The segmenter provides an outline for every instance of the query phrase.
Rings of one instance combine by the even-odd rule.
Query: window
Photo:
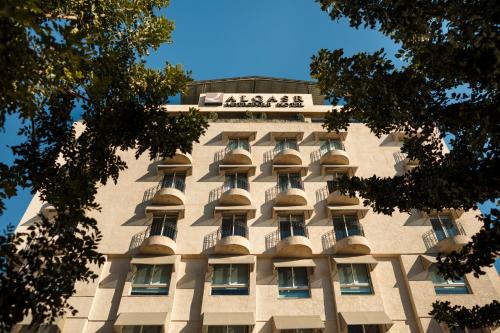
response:
[[[335,239],[338,240],[351,236],[359,235],[364,236],[361,224],[360,224],[356,215],[334,215],[333,218],[333,224],[335,235]]]
[[[303,236],[307,237],[307,229],[304,222],[304,215],[280,215],[279,218],[279,229],[280,239],[282,240],[288,237],[293,236]]]
[[[281,333],[312,333],[315,331],[312,329],[288,329],[284,330],[281,330]]]
[[[340,280],[341,295],[360,295],[371,294],[373,293],[367,264],[338,264],[338,268]]]
[[[157,215],[153,215],[153,218],[150,231],[150,236],[160,235],[168,237],[174,240],[176,239],[177,227],[177,214],[159,214]]]
[[[246,173],[235,173],[231,174],[226,174],[225,178],[224,189],[226,191],[230,189],[237,188],[248,190],[248,177]]]
[[[348,328],[348,333],[381,333],[380,327],[377,325],[349,325]]]
[[[458,234],[458,231],[450,216],[446,215],[439,215],[430,218],[431,224],[436,236],[439,241],[449,237],[452,237]]]
[[[337,190],[337,183],[339,179],[344,178],[348,178],[348,173],[345,171],[341,171],[343,172],[334,172],[330,174],[332,179],[327,181],[327,185],[329,193],[331,193]]]
[[[433,283],[436,294],[469,294],[469,290],[467,286],[466,282],[464,278],[458,279],[445,279],[438,273],[436,265],[431,265],[429,269],[429,274]]]
[[[286,139],[282,139],[276,140],[276,144],[275,149],[277,152],[280,152],[286,149],[291,149],[298,150],[298,147],[296,139],[292,139],[284,138]]]
[[[247,138],[230,138],[228,142],[227,149],[230,150],[238,149],[242,149],[246,150],[250,152],[250,147],[249,142]]]
[[[247,232],[248,228],[247,227],[247,215],[223,215],[222,219],[221,232],[221,238],[232,236],[241,236],[246,238],[248,233]]]
[[[343,143],[339,140],[333,139],[329,139],[325,140],[320,140],[320,154],[322,155],[330,151],[337,150],[345,150]]]
[[[162,333],[162,326],[124,326],[122,330],[122,333]]]
[[[208,329],[208,333],[247,333],[249,332],[248,327],[249,326],[209,326]]]
[[[249,265],[245,264],[218,264],[213,266],[213,274],[211,295],[249,295]]]
[[[168,295],[168,290],[170,282],[172,267],[172,265],[137,265],[137,269],[132,286],[132,295]]]
[[[278,183],[279,191],[281,192],[285,191],[290,188],[294,188],[303,189],[303,185],[300,174],[298,173],[282,173],[278,174]]]
[[[185,188],[185,180],[186,176],[185,173],[168,173],[170,174],[165,174],[162,183],[162,187],[165,188],[174,188],[184,192]]]
[[[310,294],[307,267],[279,267],[278,270],[278,289],[280,298],[309,298]]]

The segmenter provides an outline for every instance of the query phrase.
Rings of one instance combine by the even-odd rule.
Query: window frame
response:
[[[277,267],[278,279],[277,283],[278,285],[278,299],[288,299],[307,298],[311,298],[310,277],[309,271],[308,267]],[[287,287],[280,286],[279,275],[279,270],[290,269],[292,273],[292,286],[285,286]],[[307,286],[296,286],[295,276],[296,275],[295,270],[297,269],[304,269],[306,273],[307,281]],[[280,291],[304,291],[305,289],[308,292],[307,297],[298,296],[289,296],[281,295]]]
[[[304,190],[304,187],[302,179],[300,172],[279,172],[277,175],[277,184],[279,191],[279,192],[283,192],[289,189],[300,189]],[[282,184],[284,183],[280,180],[286,176],[286,183]]]
[[[359,264],[348,263],[344,264],[337,264],[337,268],[339,276],[339,282],[341,294],[342,296],[361,295],[373,295],[375,294],[371,277],[371,273],[368,264]],[[340,280],[340,266],[350,266],[351,271],[352,275],[352,279],[353,283],[347,284],[343,284]],[[354,266],[358,266],[357,265],[365,267],[368,279],[368,283],[360,283],[355,270],[354,271]],[[369,287],[370,291],[369,293],[342,292],[345,291],[364,288]]]
[[[248,239],[248,216],[245,214],[234,214],[228,213],[222,215],[221,223],[220,228],[220,237],[223,238],[231,236],[240,236]],[[227,235],[224,231],[224,223],[231,223],[231,233]],[[239,234],[240,233],[235,232],[236,228],[241,227],[236,224],[241,223],[243,228],[243,235]],[[231,221],[227,220],[231,217]],[[243,218],[240,221],[239,218]]]
[[[210,292],[210,296],[248,296],[250,293],[250,264],[234,264],[230,263],[228,264],[214,264],[212,268],[213,270]],[[247,266],[247,284],[231,283],[232,266]],[[224,266],[229,265],[229,275],[227,278],[228,284],[214,284],[214,279],[216,266]],[[219,290],[246,290],[247,294],[213,294],[214,289]]]
[[[216,326],[209,326],[208,330],[208,333],[210,333],[210,327],[214,327],[218,328],[222,327],[224,329],[223,333],[227,333],[230,326],[231,327],[237,327],[241,326],[244,327],[244,333],[250,333],[248,325],[218,325]]]
[[[435,264],[433,264],[429,267],[428,274],[428,279],[430,278],[434,288],[436,295],[462,295],[473,294],[468,284],[467,280],[465,276],[462,277],[463,282],[454,280],[449,278],[445,279],[438,274]],[[439,292],[438,289],[442,289],[451,291],[455,290],[459,291],[460,290],[464,290],[468,292],[464,293],[460,292],[455,293]],[[433,275],[439,276],[445,282],[436,283],[433,278]]]
[[[294,236],[301,236],[309,238],[308,237],[308,232],[306,227],[305,218],[303,214],[280,214],[278,218],[278,227],[279,239],[281,240]],[[285,237],[281,237],[283,236],[282,231],[282,222],[284,223],[288,223],[289,225],[289,235]],[[294,224],[299,225],[301,229],[302,227],[303,232],[301,233],[297,233],[296,235],[295,231]],[[294,221],[293,222],[292,217],[296,217],[300,216],[301,217],[301,221]],[[288,220],[286,221],[282,221],[282,218],[288,218]]]
[[[332,222],[333,230],[335,235],[335,239],[338,240],[344,239],[353,236],[364,236],[364,231],[362,226],[359,220],[359,217],[355,214],[337,214],[332,216]],[[346,217],[354,217],[357,232],[355,232],[351,233],[350,231],[354,229],[348,229],[348,224],[346,220]],[[342,223],[335,223],[335,218],[339,218],[337,217],[341,217],[342,221]],[[342,231],[345,235],[346,236],[339,238],[337,237],[337,233],[341,233]],[[341,224],[343,230],[337,230],[335,226],[337,225],[340,227]]]
[[[243,149],[249,152],[251,152],[250,140],[246,137],[229,137],[227,142],[227,146],[230,152],[231,151],[237,149]],[[244,144],[240,144],[241,141]]]
[[[248,173],[246,172],[233,172],[229,173],[226,173],[224,177],[224,191],[229,191],[227,190],[239,188],[240,189],[244,189],[248,191],[249,189]],[[242,180],[245,185],[244,187],[240,187],[238,186],[239,182],[239,179],[240,181]],[[234,181],[228,181],[228,178],[232,176],[234,176]]]
[[[176,240],[177,232],[177,225],[179,217],[179,213],[154,213],[152,219],[150,229],[149,236],[163,236],[173,239],[171,240]],[[155,220],[158,221],[161,219],[161,226],[159,234],[157,229],[153,227]],[[167,225],[171,226],[170,232],[166,232],[167,230]],[[160,222],[156,222],[159,224]],[[154,229],[154,234],[153,232]]]
[[[362,324],[360,325],[348,325],[347,333],[349,333],[349,326],[361,326],[362,330],[362,333],[366,333],[366,326],[371,326],[376,327],[378,331],[377,333],[381,333],[382,331],[380,325],[374,324],[370,324],[364,325],[366,324]]]
[[[459,234],[459,231],[456,223],[454,218],[449,214],[438,214],[430,217],[430,221],[432,229],[434,232],[438,241],[440,241],[446,239],[450,237],[453,237]],[[454,235],[449,232],[450,228],[447,228],[444,221],[445,217],[450,223],[454,230]],[[435,225],[432,221],[436,221],[439,226],[439,230],[436,230]],[[441,232],[444,237],[441,238],[437,235]]]
[[[155,264],[137,264],[137,270],[134,275],[131,287],[130,296],[168,296],[170,287],[173,270],[173,264],[163,264],[159,265]],[[160,266],[168,267],[169,270],[168,275],[168,280],[165,284],[161,283],[155,284],[151,283],[154,275],[155,268]],[[138,283],[134,283],[141,266],[152,266],[151,272],[148,278],[149,282],[148,284]],[[142,293],[138,293],[138,290],[134,295],[134,288],[149,289],[164,288],[167,293],[148,293],[146,294]]]
[[[162,179],[162,188],[173,188],[178,190],[184,193],[185,192],[186,180],[186,172],[182,172],[172,171],[174,172],[169,172],[165,173]],[[171,182],[166,182],[166,178],[169,176],[173,177],[172,178]],[[181,180],[181,184],[180,188],[176,185],[178,180]],[[166,187],[165,184],[169,184]]]

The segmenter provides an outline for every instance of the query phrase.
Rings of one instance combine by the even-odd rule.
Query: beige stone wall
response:
[[[139,252],[131,245],[134,235],[143,232],[151,221],[144,213],[145,207],[150,204],[151,191],[162,178],[156,171],[157,162],[151,162],[146,155],[135,160],[133,151],[120,152],[129,167],[121,173],[118,184],[109,183],[98,190],[97,199],[103,210],[90,213],[97,220],[104,237],[99,249],[108,258],[104,266],[98,269],[100,280],[88,285],[77,284],[77,292],[70,302],[80,311],[75,317],[68,315],[63,332],[113,333],[113,322],[119,312],[169,312],[166,332],[178,333],[201,332],[203,311],[250,311],[255,313],[256,322],[253,333],[272,332],[272,315],[319,315],[325,323],[325,333],[339,332],[340,325],[337,313],[341,311],[384,311],[395,323],[388,332],[440,332],[440,328],[431,321],[428,314],[432,300],[449,299],[458,304],[482,304],[499,298],[500,288],[498,275],[491,268],[486,276],[477,279],[467,276],[473,295],[437,296],[417,255],[428,252],[421,236],[431,228],[427,218],[396,212],[391,216],[376,214],[370,210],[361,221],[373,255],[379,262],[371,273],[375,294],[367,296],[341,296],[337,273],[330,263],[328,248],[323,248],[322,236],[332,230],[332,223],[325,210],[325,200],[318,200],[327,178],[321,175],[318,157],[319,144],[315,139],[313,132],[323,130],[321,123],[303,122],[212,122],[206,134],[194,148],[192,154],[193,165],[192,174],[186,178],[185,215],[178,223],[176,254],[180,255],[175,267],[168,296],[130,296],[130,258]],[[250,296],[209,296],[210,281],[207,277],[207,256],[213,254],[213,248],[204,248],[204,238],[220,226],[220,218],[213,218],[213,210],[217,203],[215,194],[225,181],[218,172],[221,154],[225,147],[221,132],[256,131],[256,138],[251,144],[253,162],[257,167],[255,176],[250,177],[250,193],[257,216],[248,221],[251,254],[257,256],[257,262],[250,276]],[[311,297],[307,299],[278,299],[277,276],[273,268],[274,248],[266,247],[266,237],[277,230],[277,221],[272,216],[273,201],[270,195],[277,182],[268,155],[275,148],[269,133],[278,131],[298,131],[304,133],[299,149],[304,165],[308,165],[308,172],[303,178],[308,201],[315,211],[307,222],[315,267],[310,273]],[[404,172],[404,166],[395,159],[400,147],[390,136],[377,138],[362,124],[352,123],[345,141],[350,165],[358,166],[356,175],[365,177],[373,175],[390,176]],[[22,231],[35,219],[43,205],[35,196],[18,226]],[[474,217],[478,212],[466,212],[459,219],[468,235],[474,234],[481,227]],[[327,107],[315,106],[302,111],[306,116],[324,112]],[[172,106],[170,110],[184,110],[179,106]]]

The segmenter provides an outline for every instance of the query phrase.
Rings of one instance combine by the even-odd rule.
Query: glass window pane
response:
[[[291,236],[291,223],[288,221],[280,221],[280,239],[284,239],[290,236]]]
[[[295,286],[300,287],[308,287],[308,281],[307,268],[303,267],[296,267],[292,269],[294,270],[294,272]]]
[[[225,237],[233,235],[233,216],[227,216],[223,218],[221,228],[221,237]]]
[[[168,284],[170,279],[171,265],[156,265],[154,269],[151,281],[151,284]]]
[[[237,265],[232,265],[231,278],[231,283],[234,284],[243,284],[248,285],[248,280],[249,276],[248,269],[248,265],[244,264],[241,264]]]
[[[362,325],[349,325],[348,328],[348,333],[363,333],[363,329]]]
[[[226,264],[222,264],[220,265],[214,265],[214,267],[213,278],[212,283],[216,285],[227,284],[229,284],[229,273],[230,265]]]
[[[278,283],[279,287],[291,287],[293,286],[292,273],[292,269],[290,268],[278,268]]]
[[[333,219],[333,225],[335,234],[335,238],[338,240],[340,240],[347,237],[347,235],[346,228],[344,223],[343,216],[334,216]]]
[[[208,329],[208,333],[226,333],[226,328],[223,326],[209,326]]]
[[[356,276],[357,282],[357,283],[364,284],[368,284],[370,280],[369,279],[369,274],[367,268],[367,266],[363,264],[356,264],[358,265],[353,265],[354,273],[355,278]]]
[[[122,330],[123,333],[141,333],[141,326],[124,326]]]
[[[446,236],[441,224],[438,218],[432,218],[430,219],[432,227],[436,235],[436,237],[438,240],[442,240],[446,238]]]
[[[457,230],[453,221],[449,216],[439,216],[441,223],[444,228],[446,232],[448,237],[452,237],[458,234]]]
[[[246,333],[247,331],[247,327],[245,326],[228,326],[227,329],[227,333]]]
[[[142,332],[140,333],[161,333],[162,327],[160,326],[142,326]]]
[[[364,326],[365,330],[365,333],[380,333],[380,327],[377,325],[366,325]]]
[[[338,267],[340,284],[351,284],[355,281],[353,281],[353,276],[352,272],[351,265],[347,264],[339,264]]]
[[[153,266],[151,265],[138,265],[134,280],[134,284],[149,284],[152,272]]]

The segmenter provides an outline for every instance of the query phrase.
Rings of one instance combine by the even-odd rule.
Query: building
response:
[[[427,214],[419,212],[380,215],[363,206],[360,199],[336,192],[335,181],[340,177],[380,175],[389,176],[410,171],[418,162],[409,160],[400,152],[402,135],[397,133],[377,139],[364,124],[353,122],[347,132],[328,133],[321,126],[329,109],[311,82],[259,77],[240,78],[194,82],[181,104],[168,106],[168,112],[184,112],[194,105],[211,120],[209,129],[190,154],[178,153],[170,159],[150,162],[146,155],[136,160],[132,151],[122,155],[128,166],[116,185],[111,182],[100,190],[97,197],[103,211],[94,213],[104,237],[99,250],[106,255],[106,264],[96,269],[100,277],[94,284],[79,284],[71,303],[79,312],[74,316],[68,315],[47,329],[56,332],[117,333],[251,333],[299,333],[452,332],[431,319],[429,313],[433,300],[446,300],[465,305],[484,304],[500,298],[500,279],[493,267],[479,280],[469,275],[460,280],[444,280],[435,275],[435,256],[438,250],[446,252],[462,247],[481,226],[475,219],[476,212],[446,211]],[[20,223],[21,230],[40,213],[53,217],[54,210],[35,196]],[[14,331],[23,331],[26,323],[20,323]]]

